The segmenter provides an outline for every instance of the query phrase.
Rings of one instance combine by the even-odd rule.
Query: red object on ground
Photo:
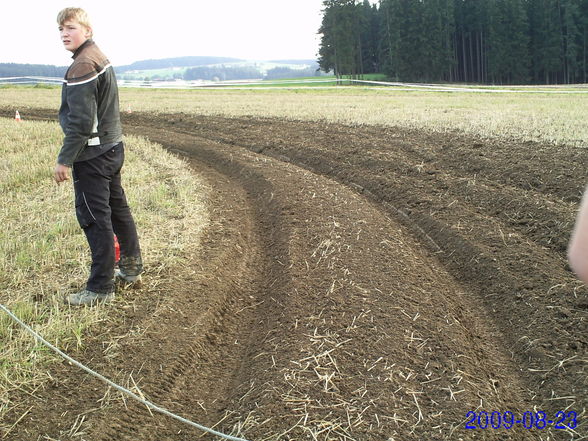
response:
[[[114,235],[114,240],[115,258],[115,264],[119,262],[120,258],[120,248],[118,240],[116,235]]]

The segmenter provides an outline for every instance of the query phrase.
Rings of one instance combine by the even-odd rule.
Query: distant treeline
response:
[[[154,59],[138,61],[129,65],[119,66],[115,68],[117,73],[121,73],[133,70],[146,70],[179,67],[187,67],[198,66],[222,63],[237,62],[241,60],[235,58],[206,56],[184,56],[186,57],[181,57],[161,59]]]
[[[145,60],[122,66],[116,66],[115,70],[119,79],[135,79],[139,77],[143,80],[230,80],[253,79],[273,79],[320,75],[316,61],[310,60],[281,60],[275,62],[295,65],[310,64],[311,67],[300,69],[285,67],[277,67],[264,72],[253,65],[225,65],[221,63],[233,63],[243,61],[236,58],[218,57],[192,56],[154,60]],[[0,77],[14,77],[37,76],[63,78],[68,67],[63,66],[4,63],[0,63]],[[168,74],[142,74],[141,71],[188,67]],[[129,73],[133,71],[139,71],[139,73]]]
[[[43,65],[33,64],[0,63],[0,77],[36,76],[45,77],[54,77],[63,78],[67,69],[68,68],[65,66]]]
[[[252,66],[225,66],[211,67],[203,66],[188,69],[184,75],[184,80],[199,80],[222,81],[249,79],[264,79],[268,80],[290,78],[314,76],[321,75],[317,72],[318,66],[302,69],[295,69],[287,67],[278,67],[268,70],[265,74],[260,70]]]
[[[268,70],[264,78],[268,80],[283,79],[289,78],[304,77],[320,76],[321,73],[317,64],[313,62],[314,66],[302,69],[294,69],[286,67],[278,67]]]
[[[319,52],[319,64],[322,69],[340,75],[361,75],[366,73],[383,72],[393,79],[404,81],[439,81],[505,84],[523,84],[586,83],[588,78],[588,0],[381,0],[378,5],[371,5],[368,0],[323,0],[323,19],[319,32],[322,36]]]
[[[245,66],[241,67],[223,66],[214,67],[204,66],[188,68],[184,74],[183,79],[188,81],[193,80],[200,80],[223,81],[230,80],[253,79],[258,79],[263,76],[259,70],[252,67]]]

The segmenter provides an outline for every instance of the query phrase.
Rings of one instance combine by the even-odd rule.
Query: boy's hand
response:
[[[54,174],[54,178],[55,180],[58,184],[64,181],[69,180],[69,167],[58,163],[55,168]]]

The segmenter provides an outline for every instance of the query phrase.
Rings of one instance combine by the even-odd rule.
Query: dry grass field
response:
[[[0,203],[3,208],[0,216],[0,301],[51,342],[66,350],[74,350],[84,345],[84,336],[89,328],[107,319],[106,310],[102,308],[71,310],[63,302],[64,295],[83,287],[89,263],[89,254],[86,241],[77,223],[73,205],[73,191],[69,183],[58,185],[52,181],[53,166],[62,138],[61,128],[55,123],[25,121],[20,123],[7,119],[0,119],[0,167],[3,177],[0,183]],[[197,246],[200,233],[207,224],[207,214],[202,201],[209,189],[188,170],[186,164],[165,152],[161,148],[139,137],[128,137],[124,179],[150,267],[149,272],[154,285],[170,265],[176,265],[188,247]],[[32,393],[51,379],[50,366],[55,357],[15,325],[6,314],[0,314],[0,418],[17,404],[8,398],[16,389]]]
[[[193,90],[121,89],[121,108],[128,149],[124,180],[138,222],[147,265],[145,285],[136,292],[122,291],[113,306],[76,310],[64,307],[59,299],[84,281],[89,257],[73,212],[71,188],[51,182],[52,165],[62,137],[55,120],[59,98],[58,88],[0,88],[0,122],[1,184],[0,300],[49,340],[108,377],[180,415],[251,441],[394,441],[449,440],[578,441],[588,437],[586,418],[588,403],[588,289],[567,268],[565,251],[580,196],[588,180],[588,163],[585,88],[522,90],[511,93],[443,93],[360,87],[307,90]],[[0,314],[0,430],[6,440],[183,441],[214,438],[146,410],[56,359]],[[534,427],[467,429],[468,412],[535,417]],[[564,428],[553,427],[559,411],[565,416]],[[553,421],[539,428],[540,411]],[[23,123],[10,118],[19,109]]]
[[[434,132],[460,131],[468,135],[524,141],[535,141],[584,147],[588,145],[588,129],[584,119],[588,106],[588,94],[584,87],[543,89],[544,93],[533,93],[543,90],[530,88],[502,93],[398,91],[393,88],[342,87],[330,89],[311,90],[305,89],[280,90],[205,90],[121,89],[121,109],[159,113],[182,113],[205,115],[275,117],[307,121],[323,121],[348,124],[392,126],[430,130]],[[19,109],[26,115],[26,108],[57,108],[59,104],[59,89],[27,88],[0,88],[0,107]]]

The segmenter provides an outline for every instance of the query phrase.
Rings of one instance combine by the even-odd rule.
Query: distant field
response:
[[[160,77],[164,78],[168,77],[171,78],[177,74],[183,75],[188,68],[186,67],[179,67],[177,68],[167,68],[125,72],[117,75],[117,77],[130,79],[137,80],[141,80],[147,77]]]
[[[195,68],[197,69],[202,68],[212,71],[217,71],[220,77],[225,73],[229,72],[234,69],[247,69],[248,71],[257,73],[257,78],[260,78],[273,68],[285,68],[295,70],[310,67],[311,62],[301,64],[297,63],[262,61],[249,61],[241,60],[239,61],[227,61],[210,64],[181,67],[165,67],[154,69],[140,69],[117,73],[118,79],[137,80],[141,80],[155,78],[169,80],[177,76],[183,77],[187,70]]]
[[[409,91],[392,88],[349,87],[297,89],[295,84],[286,88],[257,90],[203,89],[188,90],[144,89],[121,88],[121,110],[126,110],[165,113],[183,112],[207,115],[274,117],[302,120],[320,120],[343,123],[394,126],[429,130],[435,132],[458,131],[475,136],[585,146],[588,142],[588,128],[585,122],[588,98],[583,87],[550,89],[526,87],[517,92],[498,93]],[[60,92],[57,88],[12,87],[0,89],[0,106],[19,110],[26,119],[26,107],[59,108]]]
[[[351,85],[350,76],[343,76],[338,80],[335,76],[329,75],[331,76],[321,76],[305,77],[282,79],[269,80],[260,82],[256,87],[292,87],[301,86],[299,87],[339,86],[343,85],[347,86]],[[386,76],[382,74],[367,74],[361,77],[365,81],[386,81]]]

